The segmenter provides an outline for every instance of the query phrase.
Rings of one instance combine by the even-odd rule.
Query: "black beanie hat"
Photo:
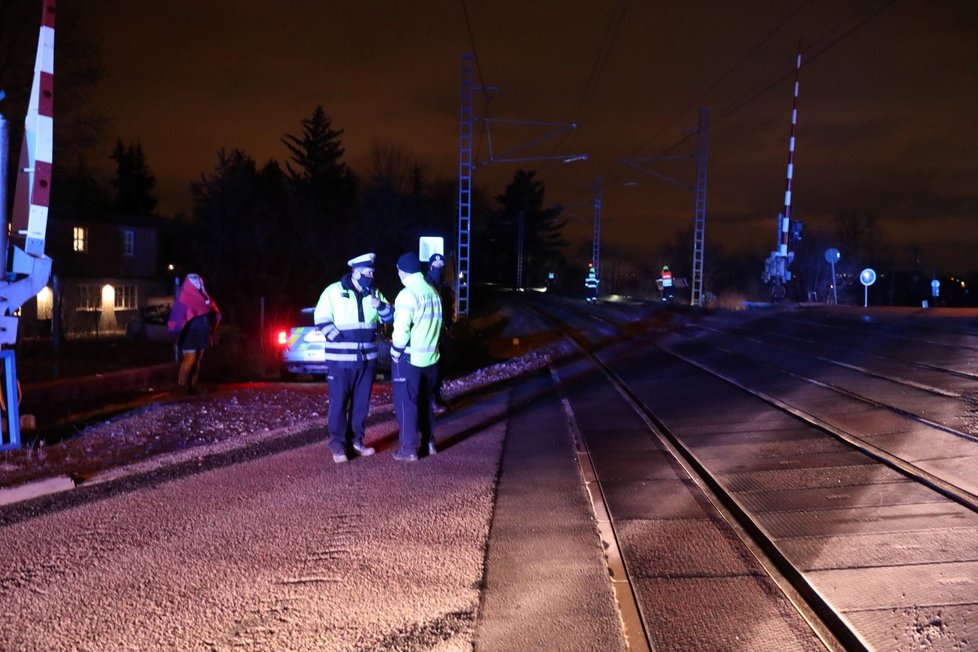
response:
[[[417,254],[409,252],[400,256],[397,262],[397,268],[403,272],[411,274],[419,272],[421,268],[419,258]]]

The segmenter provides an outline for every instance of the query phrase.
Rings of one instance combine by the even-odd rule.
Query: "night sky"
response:
[[[548,187],[547,203],[563,203],[571,219],[568,234],[573,241],[590,242],[594,178],[603,177],[603,252],[638,258],[692,224],[694,193],[623,165],[622,159],[693,153],[696,139],[680,142],[702,106],[711,110],[707,239],[729,250],[749,249],[765,256],[777,243],[775,216],[783,209],[794,61],[799,39],[806,54],[801,74],[792,214],[810,225],[828,224],[836,211],[867,211],[877,216],[898,257],[915,244],[934,272],[948,274],[974,269],[978,235],[978,3],[968,0],[846,0],[626,2],[568,0],[356,1],[168,0],[164,2],[101,1],[84,5],[93,34],[100,39],[107,78],[96,89],[96,102],[113,121],[109,138],[141,144],[156,179],[161,214],[190,211],[188,183],[213,169],[219,148],[240,148],[260,163],[288,158],[281,136],[301,133],[301,122],[320,104],[343,135],[347,163],[362,170],[367,152],[377,143],[398,145],[428,165],[431,175],[455,177],[458,169],[458,104],[461,54],[475,50],[483,83],[500,87],[487,106],[490,118],[579,123],[577,132],[525,155],[589,154],[587,162],[496,164],[475,171],[475,182],[497,196],[519,166],[535,170]],[[493,128],[496,151],[525,143],[542,132],[523,128]],[[692,159],[646,163],[656,171],[691,184],[695,178]],[[475,109],[482,116],[485,96],[478,94]]]

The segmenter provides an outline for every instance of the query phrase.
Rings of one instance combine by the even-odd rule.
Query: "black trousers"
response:
[[[375,375],[376,361],[369,361],[364,364],[353,364],[338,363],[330,364],[327,380],[329,395],[329,405],[327,421],[329,436],[329,447],[332,454],[346,453],[347,446],[352,443],[362,443],[365,433],[365,422],[369,411],[371,390]]]
[[[433,440],[434,426],[435,422],[433,400],[433,392],[438,382],[438,365],[434,364],[426,367],[418,367],[407,362],[401,361],[392,364],[392,375],[393,397],[400,430],[399,437],[399,448],[402,453],[418,453],[419,444],[426,448]]]

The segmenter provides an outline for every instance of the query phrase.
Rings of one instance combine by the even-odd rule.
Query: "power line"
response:
[[[598,82],[607,64],[627,8],[628,0],[618,0],[613,8],[600,46],[598,50],[582,95],[574,121],[579,127],[583,121],[586,105],[598,86]],[[572,142],[577,135],[578,129],[572,134]]]
[[[697,106],[701,101],[705,97],[718,86],[725,81],[751,57],[765,45],[789,22],[803,10],[816,0],[807,0],[786,16],[755,45],[739,59],[723,74],[684,108],[678,114],[651,137],[641,145],[632,150],[632,155],[646,148],[691,110]]]
[[[483,75],[479,56],[477,51],[469,14],[467,9],[466,0],[460,0],[466,27],[467,34],[475,63],[480,85],[483,90],[482,96],[484,101],[482,118],[480,121],[480,127],[479,138],[475,152],[477,161],[481,156],[481,149],[485,134],[486,126],[486,120],[488,116],[489,105],[493,97],[489,92]]]
[[[838,45],[853,34],[877,18],[899,0],[888,0],[850,27],[846,28],[837,36],[832,39],[831,35],[842,30],[845,25],[864,12],[876,0],[871,0],[814,40],[814,43],[803,51],[803,68],[809,65],[815,60]],[[792,66],[781,72],[775,73],[775,77],[756,90],[731,104],[712,121],[711,130],[723,121],[780,84],[794,74],[794,67]],[[687,134],[662,151],[660,155],[668,154],[686,142],[695,132]]]
[[[641,145],[630,150],[632,157],[648,147],[692,109],[701,103],[702,99],[728,79],[789,23],[816,0],[806,0],[787,15],[719,77],[675,116]],[[686,142],[692,136],[697,134],[693,131],[684,135],[681,139],[662,151],[660,156],[666,155]],[[619,183],[626,176],[623,170],[618,169],[613,173],[608,173],[613,185]],[[776,83],[780,82],[784,77],[780,77]],[[714,126],[718,121],[713,121]]]
[[[585,108],[593,94],[599,86],[599,81],[607,64],[622,23],[627,8],[628,0],[616,0],[608,19],[602,39],[592,64],[590,72],[580,99],[574,121],[576,127],[571,133],[569,147],[575,143],[584,121]],[[559,165],[550,181],[556,183],[564,167]],[[563,144],[563,136],[554,143],[552,151],[556,152]],[[544,164],[547,168],[551,164]]]
[[[817,39],[814,44],[803,51],[803,68],[808,66],[815,60],[838,45],[843,41],[878,17],[899,0],[888,0],[867,16],[819,49],[815,50],[820,42],[825,40],[829,35],[838,30],[856,14],[851,15]],[[747,97],[734,103],[729,107],[714,121],[713,126],[735,113],[782,82],[794,73],[793,67],[781,74],[775,79]],[[872,3],[867,3],[863,8],[867,7]],[[862,9],[856,13],[861,13]]]

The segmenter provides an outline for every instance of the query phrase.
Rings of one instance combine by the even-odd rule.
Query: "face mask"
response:
[[[364,293],[369,293],[372,288],[372,278],[364,275],[362,275],[356,280],[362,289]]]

